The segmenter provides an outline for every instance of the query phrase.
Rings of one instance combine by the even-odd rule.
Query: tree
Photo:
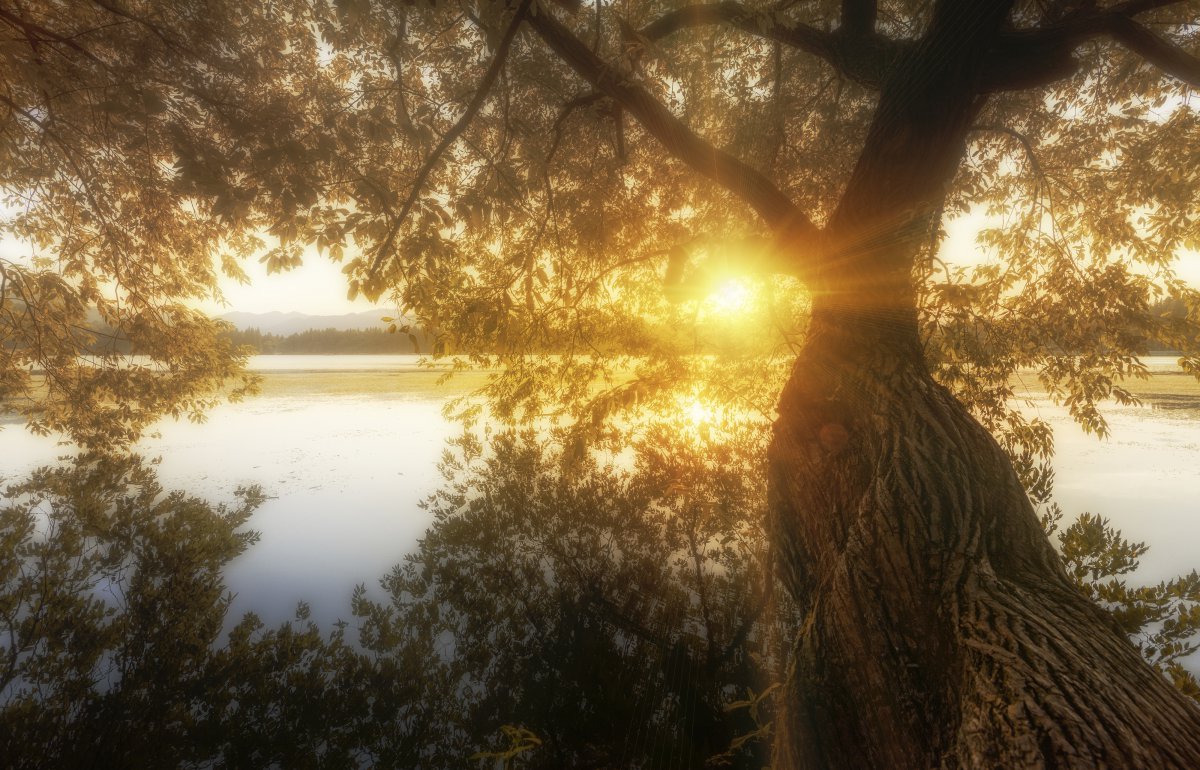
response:
[[[184,72],[154,71],[171,85],[165,116],[145,107],[135,125],[187,127],[188,142],[164,143],[159,157],[173,164],[162,185],[202,221],[247,234],[266,227],[279,242],[267,260],[286,268],[308,243],[347,263],[351,292],[391,296],[439,339],[439,351],[499,350],[478,360],[506,367],[489,389],[494,418],[563,423],[568,466],[609,439],[608,420],[647,408],[703,408],[717,397],[777,415],[768,461],[769,534],[778,576],[801,611],[773,762],[779,766],[1190,766],[1200,753],[1197,710],[1146,665],[1108,616],[1073,588],[1030,503],[1046,501],[1048,432],[1009,408],[1009,374],[1028,365],[1086,428],[1104,431],[1100,400],[1133,397],[1120,382],[1143,371],[1137,357],[1151,339],[1188,352],[1182,363],[1196,373],[1196,296],[1170,268],[1177,249],[1196,242],[1195,114],[1186,97],[1200,79],[1193,3],[1131,0],[1111,4],[998,0],[749,4],[474,2],[431,4],[342,0],[238,11],[214,2],[195,16],[98,3],[76,18],[54,4],[8,15],[22,62],[41,78],[49,66],[29,52],[48,51],[106,85],[78,96],[89,114],[129,49],[77,41],[94,34],[106,41],[114,12]],[[788,276],[757,306],[765,324],[732,332],[696,295],[714,277],[738,272]],[[1004,221],[984,235],[996,261],[971,271],[940,270],[935,247],[944,215],[985,207]],[[41,153],[16,188],[56,173],[70,183],[34,196],[44,213],[77,198],[80,212],[104,208],[69,189],[88,174],[70,166],[70,153]],[[9,97],[26,141],[22,148],[53,140],[44,89]],[[61,249],[87,222],[27,227]],[[1189,319],[1156,316],[1152,305],[1167,297],[1190,305]],[[72,276],[125,276],[102,259],[73,268]],[[150,265],[190,265],[190,276],[211,277],[202,261],[154,258]]]
[[[788,632],[797,622],[795,605],[762,578],[769,567],[761,524],[766,508],[762,445],[770,434],[754,421],[712,421],[708,437],[689,436],[678,416],[662,418],[631,447],[637,458],[632,464],[587,457],[571,475],[560,472],[560,444],[533,433],[498,433],[489,447],[467,436],[444,464],[448,485],[429,501],[436,518],[419,547],[384,583],[392,602],[367,610],[373,630],[366,635],[373,649],[405,649],[404,633],[413,628],[442,641],[439,655],[456,697],[427,741],[437,765],[455,765],[467,752],[462,745],[515,753],[526,767],[703,766],[761,767],[776,718]],[[1189,640],[1199,629],[1197,573],[1156,586],[1132,588],[1116,578],[1131,570],[1145,547],[1125,541],[1097,516],[1086,514],[1059,534],[1063,557],[1072,581],[1107,608],[1150,660],[1171,667],[1171,657],[1195,646]],[[519,743],[512,731],[538,739]]]
[[[495,748],[503,726],[518,726],[539,738],[525,758],[529,767],[761,767],[769,761],[770,694],[781,677],[789,608],[771,592],[761,522],[765,501],[761,444],[767,435],[756,425],[729,425],[701,443],[683,438],[668,420],[635,445],[639,458],[632,468],[587,457],[573,474],[562,474],[558,444],[532,432],[501,432],[488,445],[465,439],[444,469],[450,483],[430,499],[435,521],[417,551],[384,582],[392,601],[370,613],[381,628],[421,627],[448,643],[442,655],[459,695],[445,721],[466,734],[468,746]],[[444,752],[442,765],[456,765],[453,753]]]
[[[286,141],[256,147],[249,139],[250,130],[284,132],[299,121],[299,106],[286,100],[314,86],[315,42],[303,27],[303,5],[278,3],[260,9],[219,2],[160,4],[102,0],[94,3],[47,2],[7,3],[0,10],[5,87],[0,95],[0,164],[3,168],[5,252],[0,256],[0,392],[4,411],[19,413],[33,431],[68,434],[75,443],[94,450],[125,448],[162,414],[200,419],[222,391],[236,398],[254,388],[242,369],[246,353],[223,338],[224,328],[188,304],[217,294],[215,265],[245,280],[237,260],[259,250],[272,227],[250,203],[259,184],[276,186],[283,197],[316,195],[301,178],[275,185],[290,170],[270,157],[286,151]],[[235,177],[221,175],[214,159],[234,150],[259,161],[244,164]],[[281,247],[266,256],[274,265],[287,263]],[[128,343],[138,358],[122,358]],[[299,34],[288,33],[292,20],[301,25]]]
[[[236,506],[215,506],[179,492],[164,493],[150,465],[135,457],[90,457],[56,468],[41,468],[6,489],[0,512],[0,635],[0,744],[7,766],[16,768],[165,766],[174,767],[360,767],[365,758],[381,766],[409,766],[419,761],[445,710],[436,708],[447,691],[418,627],[383,658],[348,641],[345,624],[323,633],[300,604],[294,621],[269,630],[250,612],[236,623],[226,616],[232,599],[223,583],[222,569],[258,537],[243,526],[265,495],[257,488],[239,490]]]
[[[847,4],[771,8],[726,4],[672,8],[630,3],[571,9],[538,4],[395,14],[385,5],[359,23],[391,39],[402,68],[375,61],[398,90],[384,110],[410,131],[400,207],[380,218],[381,236],[349,268],[368,294],[399,283],[403,301],[468,340],[496,333],[502,341],[572,330],[545,317],[559,311],[600,326],[599,307],[581,307],[577,297],[614,261],[701,242],[720,229],[767,236],[771,244],[758,263],[802,278],[812,293],[804,342],[780,399],[770,459],[771,539],[780,576],[803,613],[775,758],[780,766],[1187,766],[1200,752],[1192,737],[1196,710],[1143,665],[1109,620],[1071,588],[1006,454],[953,395],[931,377],[926,340],[957,353],[955,339],[922,327],[929,282],[917,280],[941,212],[981,202],[1005,209],[1024,197],[1013,223],[990,237],[1005,267],[958,290],[995,296],[1002,312],[950,328],[1003,367],[1032,360],[1085,424],[1096,426],[1094,400],[1113,393],[1113,379],[1136,369],[1130,326],[1156,325],[1145,310],[1157,291],[1181,292],[1169,272],[1146,277],[1128,266],[1141,262],[1157,270],[1178,245],[1194,237],[1190,212],[1195,180],[1153,166],[1163,148],[1178,154],[1196,125],[1193,111],[1178,104],[1197,75],[1186,11],[1150,2],[1107,7],[995,3]],[[643,305],[627,315],[623,338],[606,349],[660,349]],[[617,403],[647,397],[654,373],[642,370]],[[606,286],[626,304],[647,296],[618,276]],[[1019,341],[1041,338],[1032,351],[1014,350],[997,337],[1010,325]],[[531,364],[509,368],[515,396],[521,380],[542,381]],[[946,375],[972,385],[998,381],[958,370],[951,358]],[[491,50],[483,61],[464,50],[479,34]],[[428,299],[432,286],[463,296]],[[539,315],[539,297],[560,297]],[[1019,158],[1031,176],[1012,173]]]

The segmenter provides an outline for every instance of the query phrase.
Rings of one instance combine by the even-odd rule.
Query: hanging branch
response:
[[[484,75],[476,92],[461,116],[444,136],[427,158],[418,173],[408,196],[398,214],[392,221],[387,234],[376,250],[368,270],[368,275],[373,276],[377,273],[387,253],[390,252],[400,228],[407,218],[432,170],[442,155],[463,133],[482,107],[504,65],[513,40],[531,5],[532,0],[522,0],[500,42],[492,61]]]

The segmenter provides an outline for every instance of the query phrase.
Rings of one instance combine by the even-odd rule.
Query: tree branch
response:
[[[1179,4],[1185,0],[1125,0],[1125,1],[1109,8],[1107,12],[1121,15],[1132,18],[1134,16],[1157,9]]]
[[[1060,41],[1049,39],[1038,32],[1002,32],[996,40],[995,53],[981,75],[981,90],[985,93],[1028,89],[1043,86],[1072,76],[1079,70],[1079,63],[1074,57],[1074,45],[1063,45]]]
[[[982,72],[982,92],[1021,90],[1047,85],[1074,75],[1080,66],[1073,54],[1079,44],[1106,34],[1173,76],[1195,86],[1200,70],[1198,60],[1132,21],[1133,16],[1177,4],[1182,0],[1127,0],[1097,13],[1073,16],[1041,29],[1003,32],[997,37],[995,55]],[[724,25],[821,57],[842,76],[874,90],[880,88],[891,66],[914,47],[910,41],[889,39],[874,32],[875,0],[844,0],[841,11],[841,26],[832,34],[804,24],[788,24],[729,0],[717,3],[689,5],[667,12],[639,32],[649,40],[659,40],[692,27]]]
[[[874,31],[877,13],[877,5],[876,0],[842,0],[840,29],[854,35],[870,34]]]
[[[144,27],[149,30],[166,45],[181,50],[190,55],[195,55],[192,49],[183,41],[172,38],[164,29],[147,18],[133,13],[121,7],[117,3],[110,0],[91,0],[92,3],[107,11],[111,14],[128,20]]]
[[[788,232],[790,237],[815,242],[819,232],[809,219],[763,174],[734,156],[716,147],[695,133],[641,86],[633,82],[597,56],[569,30],[548,13],[539,13],[527,22],[562,60],[595,88],[621,105],[672,155],[733,193],[750,205],[775,230]]]
[[[701,26],[723,25],[812,54],[826,61],[841,75],[871,88],[879,88],[889,65],[909,44],[891,40],[875,34],[868,28],[860,32],[844,25],[832,34],[804,24],[790,24],[779,21],[776,17],[746,8],[741,3],[729,1],[716,3],[688,5],[666,13],[640,30],[639,34],[654,42],[684,30]],[[869,0],[861,0],[863,5],[874,4]]]
[[[1153,33],[1127,16],[1120,15],[1109,18],[1109,32],[1114,39],[1166,73],[1195,88],[1200,88],[1200,60]]]
[[[640,30],[639,34],[653,42],[690,28],[722,24],[814,55],[830,64],[838,74],[868,88],[878,90],[895,63],[915,48],[912,41],[891,39],[874,32],[874,3],[870,0],[845,0],[842,10],[842,25],[832,34],[801,24],[790,25],[731,1],[687,6],[668,12]],[[1072,56],[1072,48],[1063,46],[1059,40],[1035,33],[1019,32],[999,35],[995,59],[984,68],[982,90],[986,92],[1031,88],[1070,76],[1079,68]]]
[[[1004,134],[1013,138],[1022,146],[1035,178],[1035,184],[1040,184],[1044,176],[1038,157],[1032,142],[1029,137],[1013,128],[999,124],[977,124],[971,127],[971,132],[988,132]]]
[[[105,62],[72,39],[55,32],[32,21],[23,18],[3,8],[0,8],[0,18],[7,22],[13,27],[23,33],[31,47],[36,48],[39,42],[55,42],[70,48],[87,59],[103,67],[108,67]]]
[[[503,67],[513,40],[530,7],[532,0],[522,0],[497,47],[494,57],[483,77],[477,90],[461,116],[444,136],[427,158],[418,173],[408,196],[398,214],[393,220],[385,238],[376,250],[368,270],[368,275],[374,276],[393,245],[400,228],[412,209],[427,179],[443,153],[458,139],[481,109]]]
[[[689,28],[725,24],[753,35],[781,42],[832,61],[834,57],[835,35],[801,24],[789,25],[781,23],[773,17],[747,8],[738,2],[728,0],[716,3],[688,5],[666,13],[641,30],[640,34],[651,40],[658,40]]]
[[[1133,17],[1151,11],[1177,4],[1182,0],[1128,0],[1096,13],[1079,14],[1042,29],[1015,31],[1002,34],[997,43],[998,54],[995,63],[985,75],[985,90],[1013,90],[1047,84],[1071,75],[1079,67],[1073,56],[1076,48],[1087,41],[1106,35],[1167,73],[1194,87],[1200,87],[1200,60],[1137,23]]]

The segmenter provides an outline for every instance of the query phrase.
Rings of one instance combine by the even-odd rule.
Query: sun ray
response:
[[[732,277],[721,281],[709,296],[707,302],[713,312],[724,315],[733,315],[745,312],[752,304],[754,292],[753,288],[742,278]]]

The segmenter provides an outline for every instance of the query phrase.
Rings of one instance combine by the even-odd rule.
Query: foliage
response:
[[[236,383],[244,355],[185,302],[214,294],[218,271],[240,277],[239,260],[258,254],[272,271],[299,265],[308,247],[345,262],[350,293],[389,298],[436,338],[435,349],[499,371],[486,389],[488,418],[541,431],[498,438],[494,458],[467,443],[455,482],[432,503],[439,520],[416,558],[390,578],[391,608],[355,599],[370,657],[307,628],[266,631],[243,624],[224,653],[210,651],[223,609],[215,567],[243,541],[217,526],[185,565],[201,578],[186,598],[167,591],[166,550],[87,549],[91,511],[153,511],[154,500],[107,490],[97,501],[45,491],[66,539],[40,539],[33,507],[6,507],[12,627],[38,641],[6,647],[22,681],[41,683],[44,707],[22,695],[4,713],[51,756],[77,756],[111,724],[147,725],[144,738],[192,763],[180,733],[234,736],[211,750],[247,763],[351,763],[366,744],[381,762],[496,750],[494,731],[516,724],[543,740],[530,761],[610,761],[593,708],[638,720],[638,695],[650,698],[648,755],[712,756],[758,726],[724,710],[774,659],[750,653],[771,634],[738,636],[759,569],[755,507],[706,509],[698,500],[736,501],[749,494],[727,471],[761,463],[761,443],[741,466],[708,436],[710,413],[739,410],[768,419],[807,322],[809,261],[839,253],[824,238],[875,118],[882,88],[944,4],[899,0],[876,4],[866,26],[836,3],[721,3],[697,9],[654,0],[398,3],[385,0],[39,2],[2,10],[5,120],[0,131],[6,233],[30,249],[30,258],[0,258],[0,407],[94,449],[123,448],[160,414],[199,416],[219,388]],[[1179,349],[1184,369],[1199,375],[1200,296],[1173,271],[1179,249],[1200,245],[1195,214],[1200,120],[1187,87],[1195,83],[1196,3],[1017,3],[982,76],[980,109],[952,179],[910,219],[930,242],[915,279],[929,369],[1005,444],[1037,504],[1051,500],[1050,431],[1014,408],[1014,376],[1029,370],[1085,429],[1104,434],[1103,400],[1129,401],[1151,340]],[[1153,659],[1171,668],[1195,625],[1193,578],[1139,590],[1116,580],[1141,552],[1093,518],[1063,532],[1070,567]],[[955,268],[937,250],[943,222],[967,211],[991,216],[986,263]],[[82,355],[91,337],[81,331],[91,307],[145,359]],[[90,594],[125,558],[149,560],[132,571],[133,615]],[[638,675],[620,692],[573,653],[577,643]],[[710,454],[677,458],[651,416],[694,414],[673,428]],[[731,278],[754,286],[749,307],[731,314],[706,295]],[[54,576],[64,592],[30,605],[23,559]],[[414,657],[455,639],[446,663],[412,678]],[[154,625],[161,616],[183,621],[182,650]],[[557,680],[606,699],[560,702]],[[432,749],[407,742],[433,724],[446,739]],[[714,729],[702,733],[680,716],[694,702]],[[339,724],[404,726],[354,739]],[[111,658],[121,675],[97,689],[95,668]],[[339,690],[340,676],[380,678],[375,687]],[[152,640],[125,648],[112,633],[127,627]],[[185,700],[203,680],[216,709]],[[639,448],[631,471],[614,459],[628,443]],[[33,714],[43,707],[56,731],[39,733]],[[1188,309],[1184,316],[1156,311],[1162,301]],[[497,599],[497,585],[524,589]]]
[[[447,693],[426,648],[412,644],[382,657],[368,655],[348,641],[345,625],[321,633],[301,604],[294,621],[269,630],[250,613],[237,623],[227,616],[230,600],[220,570],[258,537],[243,526],[263,497],[258,489],[242,490],[236,507],[218,507],[157,485],[152,468],[135,459],[79,459],[73,466],[39,470],[7,488],[0,512],[0,749],[8,767],[360,767],[365,757],[385,766],[414,766],[422,755],[423,743],[437,729],[428,716]]]
[[[571,473],[562,473],[563,458],[543,436],[505,432],[484,445],[467,435],[444,465],[451,483],[430,500],[436,521],[414,554],[384,582],[393,602],[371,613],[380,625],[363,629],[368,646],[410,624],[434,626],[445,641],[441,652],[462,692],[451,717],[469,745],[503,752],[512,747],[495,737],[509,724],[536,734],[541,744],[521,757],[525,767],[700,766],[756,727],[745,710],[726,709],[749,688],[761,689],[781,675],[784,611],[776,612],[761,534],[760,431],[733,428],[719,439],[693,443],[662,425],[622,459],[584,458]],[[761,766],[766,745],[752,742],[729,754],[733,766]]]
[[[261,497],[251,489],[236,510],[215,509],[180,494],[164,495],[146,466],[110,460],[39,472],[8,490],[2,530],[9,546],[2,599],[9,624],[0,732],[15,766],[82,765],[96,756],[111,764],[357,766],[361,759],[392,766],[454,767],[474,752],[482,759],[520,747],[527,766],[673,766],[682,755],[695,765],[723,752],[734,766],[761,766],[765,745],[747,738],[770,713],[770,703],[756,704],[753,716],[737,706],[737,698],[779,676],[781,628],[772,619],[759,526],[763,503],[747,433],[689,447],[662,431],[633,468],[591,463],[564,477],[558,458],[532,435],[497,435],[487,456],[467,440],[457,460],[471,466],[469,480],[442,491],[431,501],[438,521],[409,562],[384,580],[393,602],[379,605],[357,591],[351,607],[359,633],[351,644],[342,625],[324,637],[299,608],[296,622],[268,631],[251,615],[223,634],[229,602],[219,570],[254,537],[237,531]]]
[[[215,292],[215,268],[239,276],[238,259],[258,253],[272,270],[295,266],[309,246],[346,263],[352,293],[389,294],[437,337],[436,352],[494,351],[477,362],[506,368],[490,390],[500,415],[555,413],[582,422],[621,403],[594,404],[592,384],[632,379],[630,401],[694,390],[709,375],[694,370],[695,357],[737,347],[746,365],[719,375],[760,383],[766,409],[777,381],[760,372],[787,357],[803,329],[806,301],[797,284],[759,283],[754,311],[714,335],[702,296],[724,277],[797,273],[803,248],[784,242],[754,199],[723,178],[716,185],[674,137],[682,129],[761,176],[814,224],[826,221],[849,176],[877,99],[878,77],[825,54],[834,3],[772,7],[726,3],[707,16],[647,0],[602,4],[594,14],[544,3],[281,2],[266,5],[197,0],[172,5],[87,3],[78,8],[45,0],[4,15],[12,35],[2,52],[13,83],[2,147],[11,234],[29,244],[34,259],[5,262],[3,400],[40,430],[65,431],[94,447],[130,441],[158,413],[199,414],[214,387],[236,375],[239,359],[210,323],[176,303]],[[1191,169],[1197,119],[1182,84],[1100,34],[1065,49],[1076,63],[991,92],[942,207],[945,214],[990,210],[989,263],[939,270],[932,254],[922,282],[930,366],[1018,454],[1044,455],[1049,443],[1043,428],[1008,409],[1013,373],[1029,367],[1085,427],[1103,432],[1102,399],[1130,397],[1120,380],[1141,374],[1137,358],[1155,338],[1187,353],[1195,349],[1197,295],[1172,272],[1177,249],[1195,241]],[[123,366],[108,358],[80,359],[79,319],[92,305],[147,357],[145,365]],[[901,48],[927,23],[928,5],[895,1],[880,9],[880,34]],[[1195,33],[1173,7],[1137,12],[1165,41],[1187,49]],[[608,73],[666,112],[646,111],[585,80]],[[1032,27],[1057,23],[1054,9],[1018,3],[1013,23]],[[558,39],[584,41],[595,54],[592,70],[564,59]],[[1194,308],[1184,320],[1151,312],[1161,299]],[[534,365],[524,354],[549,350],[565,355]]]
[[[1122,577],[1135,571],[1148,548],[1144,543],[1133,543],[1127,540],[1102,517],[1085,512],[1057,535],[1068,575],[1091,599],[1110,611],[1121,631],[1132,639],[1148,661],[1169,675],[1179,689],[1200,701],[1200,685],[1193,674],[1183,667],[1181,660],[1200,648],[1194,639],[1200,631],[1200,574],[1194,570],[1189,574],[1151,585],[1129,587]],[[1054,534],[1062,513],[1052,507],[1047,523],[1048,532]]]
[[[436,521],[412,556],[383,581],[391,600],[380,604],[357,590],[349,609],[354,621],[322,633],[300,605],[295,621],[268,630],[251,614],[234,624],[219,570],[255,539],[243,526],[262,493],[248,489],[235,508],[223,509],[158,487],[151,468],[131,460],[82,462],[73,468],[43,469],[9,488],[0,516],[3,543],[0,746],[14,767],[152,764],[249,767],[463,766],[473,754],[481,766],[499,758],[521,767],[674,767],[684,757],[690,766],[761,767],[765,762],[793,610],[769,576],[760,521],[766,504],[760,477],[762,424],[715,422],[702,437],[683,416],[649,430],[633,451],[605,459],[592,452],[564,475],[562,454],[542,435],[503,432],[486,440],[464,435],[444,464],[450,484],[429,500]],[[1124,584],[1146,548],[1126,541],[1100,518],[1086,514],[1058,535],[1068,569],[1083,590],[1109,608],[1123,629],[1193,697],[1197,685],[1178,660],[1195,647],[1196,575],[1145,588]]]
[[[165,4],[146,2],[64,2],[41,0],[2,9],[0,57],[6,76],[0,146],[6,246],[0,264],[0,409],[20,414],[36,432],[62,432],[89,449],[119,448],[134,442],[147,425],[164,414],[198,419],[226,387],[235,398],[251,389],[254,381],[240,373],[246,352],[227,343],[222,326],[187,304],[216,294],[216,265],[232,276],[244,276],[237,262],[287,235],[252,210],[257,186],[272,188],[279,197],[315,196],[307,181],[277,159],[288,126],[295,126],[306,103],[318,111],[316,41],[306,32],[304,3],[250,4],[204,0]],[[94,338],[86,329],[93,313],[133,344],[136,359],[88,353]],[[246,161],[234,178],[222,172],[234,154]]]
[[[541,745],[541,740],[529,730],[511,725],[502,725],[500,731],[509,742],[508,747],[496,751],[478,752],[470,757],[473,759],[500,759],[505,770],[513,765],[512,761],[524,753],[535,749]]]
[[[229,598],[224,592],[220,568],[253,541],[253,536],[237,531],[263,496],[256,490],[244,490],[238,507],[213,509],[197,499],[175,493],[164,496],[150,469],[134,461],[81,461],[76,468],[43,469],[8,489],[0,521],[5,546],[2,555],[3,674],[5,755],[29,767],[41,762],[40,756],[59,756],[77,766],[92,752],[123,752],[128,763],[157,756],[188,757],[185,736],[204,720],[192,707],[207,686],[203,665],[221,628]],[[104,725],[139,724],[137,735],[119,736]]]
[[[573,453],[603,438],[608,421],[649,405],[671,410],[681,399],[728,403],[769,415],[805,326],[809,299],[798,280],[806,247],[784,239],[755,196],[712,173],[680,144],[681,131],[790,201],[799,219],[826,222],[850,174],[877,100],[878,77],[828,55],[831,2],[770,8],[726,2],[701,13],[645,0],[601,4],[593,14],[542,3],[283,2],[266,5],[194,0],[173,6],[38,3],[5,14],[13,36],[1,52],[14,82],[2,147],[10,209],[6,230],[31,245],[33,260],[5,260],[0,303],[0,401],[40,431],[65,431],[92,449],[128,444],[160,413],[199,417],[220,384],[237,375],[245,349],[227,344],[218,327],[177,303],[215,292],[216,268],[238,277],[238,259],[257,253],[274,270],[296,265],[310,246],[345,264],[352,291],[390,298],[433,337],[434,353],[461,352],[497,374],[486,388],[492,418],[557,422]],[[1156,71],[1118,39],[1096,35],[1063,42],[1075,65],[1046,71],[990,92],[932,225],[918,284],[928,365],[1008,448],[1037,502],[1050,496],[1050,430],[1018,409],[1014,379],[1028,370],[1085,428],[1104,434],[1103,400],[1134,401],[1123,381],[1145,374],[1139,359],[1152,343],[1181,350],[1184,366],[1195,373],[1200,297],[1173,272],[1177,250],[1195,241],[1193,167],[1197,119],[1178,71]],[[941,221],[964,212],[988,213],[988,261],[973,267],[948,266],[966,255],[938,254]],[[92,308],[145,359],[87,356],[81,318]],[[927,21],[927,6],[897,1],[880,9],[880,31],[900,51]],[[1166,42],[1187,49],[1196,34],[1172,7],[1136,12]],[[1052,9],[1019,4],[1012,17],[1019,26],[1088,25],[1089,10],[1062,22]],[[746,305],[732,312],[705,297],[730,279],[750,287]],[[561,52],[572,40],[585,41],[595,60],[585,66]],[[628,84],[628,92],[595,85],[597,74]],[[666,109],[636,107],[630,94]]]

